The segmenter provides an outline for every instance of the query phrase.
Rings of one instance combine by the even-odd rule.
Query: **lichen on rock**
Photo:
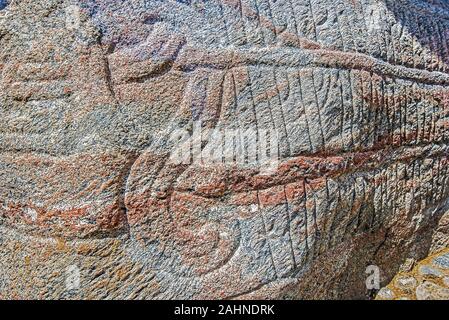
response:
[[[366,298],[375,294],[366,287],[366,267],[375,265],[381,272],[381,284],[385,287],[408,261],[419,261],[448,247],[449,164],[449,5],[443,1],[405,0],[275,0],[141,1],[87,0],[0,1],[0,280],[0,298],[74,299],[321,299]],[[432,282],[447,261],[441,258],[398,280],[401,292],[422,297],[445,297],[445,278]],[[390,287],[380,292],[379,297],[400,298],[401,293]]]

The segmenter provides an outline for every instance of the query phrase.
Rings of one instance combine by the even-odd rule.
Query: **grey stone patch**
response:
[[[395,298],[395,294],[394,293],[391,289],[387,288],[382,288],[378,293],[378,298],[387,300],[391,300]]]
[[[0,0],[0,10],[1,10],[5,9],[8,5],[9,4],[8,2],[10,1],[6,0]]]
[[[427,281],[417,287],[416,290],[416,298],[419,300],[438,300],[449,299],[449,289],[445,288],[442,287],[434,283]]]
[[[410,276],[404,276],[406,277],[401,277],[396,280],[396,285],[399,289],[404,290],[409,290],[414,288],[417,284],[417,280]]]
[[[447,286],[449,287],[449,276],[445,276],[443,279],[443,283]]]
[[[449,269],[449,253],[446,254],[438,257],[433,260],[433,264],[434,264],[439,267],[445,269]]]
[[[411,258],[407,259],[406,259],[404,263],[401,265],[400,270],[402,272],[408,272],[412,270],[416,263],[416,260]]]
[[[424,265],[419,268],[419,274],[425,276],[433,276],[438,277],[442,275],[442,273],[438,270],[430,266]]]
[[[307,298],[364,298],[365,284],[359,278],[375,246],[379,257],[390,257],[378,267],[386,271],[398,265],[423,242],[448,195],[445,161],[449,150],[445,124],[449,115],[439,93],[444,94],[448,80],[447,19],[448,6],[438,14],[430,1],[413,0],[393,1],[365,0],[356,5],[352,0],[288,1],[241,1],[197,0],[193,1],[77,0],[1,0],[0,21],[0,151],[14,153],[10,162],[0,161],[0,198],[8,202],[18,201],[27,221],[35,222],[43,216],[26,203],[38,205],[48,200],[55,209],[73,208],[79,210],[92,203],[92,212],[76,221],[76,228],[95,224],[96,218],[108,203],[128,216],[129,237],[116,244],[109,238],[96,245],[94,239],[86,239],[80,270],[88,270],[78,293],[68,296],[58,271],[78,262],[79,254],[64,251],[47,258],[40,255],[41,245],[16,237],[0,237],[0,296],[8,298],[133,298],[152,299],[234,298],[264,289],[273,300],[284,294],[278,288],[293,280],[305,288],[291,287],[291,293]],[[308,160],[284,176],[268,177],[211,200],[211,210],[187,203],[185,211],[165,210],[160,214],[132,214],[133,209],[146,211],[145,205],[133,207],[132,194],[145,191],[144,203],[163,188],[177,189],[171,178],[177,171],[163,170],[156,184],[157,171],[144,153],[158,155],[172,150],[167,138],[173,127],[185,127],[203,111],[216,128],[274,128],[280,132],[279,152],[284,163],[295,157]],[[274,203],[241,223],[241,237],[233,216],[236,208],[227,201],[240,190],[256,192],[273,187]],[[84,164],[76,160],[79,153],[99,154],[105,152],[118,155],[126,152],[133,155],[105,173],[98,167],[98,185],[111,186],[101,193],[91,192],[92,177],[79,174]],[[179,215],[212,225],[196,245],[176,240],[177,233],[152,238],[147,231],[176,230]],[[71,174],[49,181],[60,172],[46,165],[49,156],[68,165]],[[203,182],[198,171],[191,170],[192,191]],[[73,12],[66,7],[80,6],[80,21],[68,22]],[[30,274],[21,274],[25,253],[31,257]],[[402,286],[412,293],[417,283],[403,278]],[[376,236],[357,248],[355,240],[370,234]],[[232,250],[220,255],[222,234]],[[232,187],[243,182],[217,175]],[[54,224],[66,231],[66,223],[56,215]],[[375,150],[375,159],[365,165],[365,154]],[[29,226],[22,222],[10,226],[16,231]],[[342,154],[347,164],[331,161]],[[207,242],[204,251],[189,252]],[[290,183],[298,183],[298,192],[290,190]],[[351,169],[352,153],[359,159]],[[383,228],[394,226],[383,238]],[[26,155],[33,154],[33,161],[27,162]],[[393,235],[411,235],[407,240]],[[139,242],[149,234],[150,242]],[[25,248],[16,251],[16,242]],[[59,196],[64,190],[70,197]],[[73,188],[67,181],[77,181]]]

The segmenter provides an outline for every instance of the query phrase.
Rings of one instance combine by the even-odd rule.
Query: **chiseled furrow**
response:
[[[444,85],[448,84],[448,74],[441,72],[424,70],[395,65],[377,59],[370,56],[358,53],[350,53],[334,50],[312,49],[303,49],[270,47],[246,50],[202,50],[186,47],[175,66],[175,69],[190,71],[197,69],[195,68],[226,69],[241,66],[268,66],[289,68],[312,67],[318,67],[342,69],[350,69],[367,71],[397,79],[411,80],[419,83],[423,83],[439,85]]]

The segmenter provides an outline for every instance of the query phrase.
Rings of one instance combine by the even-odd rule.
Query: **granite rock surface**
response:
[[[387,285],[407,259],[419,260],[448,246],[449,170],[449,3],[442,0],[44,0],[0,0],[0,299],[139,299],[364,298],[372,295],[365,286],[366,267],[373,264],[382,270],[381,282]],[[430,284],[421,284],[420,295],[425,296]],[[172,155],[182,153],[182,161]]]

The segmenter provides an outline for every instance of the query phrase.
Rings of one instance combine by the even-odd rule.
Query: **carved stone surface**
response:
[[[52,0],[9,0],[0,2],[0,298],[163,299],[184,298],[359,298],[367,296],[365,268],[376,264],[382,272],[383,285],[389,282],[406,259],[424,259],[431,247],[447,244],[448,235],[439,219],[449,210],[449,3],[442,0]],[[273,167],[266,171],[258,156],[255,163],[237,161],[237,157],[249,158],[250,143],[231,143],[213,165],[202,165],[193,150],[192,161],[169,161],[179,144],[178,132],[192,134],[187,150],[199,133],[199,149],[221,148],[221,143],[207,143],[213,129],[220,132],[254,131],[258,152],[266,152],[262,131],[276,132],[278,156]]]
[[[411,269],[400,272],[388,286],[380,290],[376,299],[381,300],[445,300],[449,299],[449,251],[446,249],[426,258]]]

